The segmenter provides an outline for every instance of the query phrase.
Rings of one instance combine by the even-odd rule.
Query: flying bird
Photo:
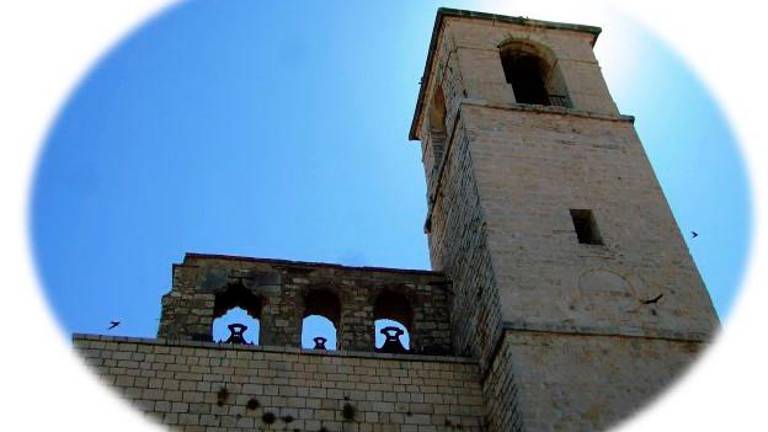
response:
[[[110,321],[110,325],[107,330],[111,330],[118,326],[122,322],[118,321]]]
[[[663,296],[663,293],[662,293],[651,299],[645,300],[642,301],[642,303],[647,305],[650,304],[654,304],[658,302]]]
[[[699,234],[697,232],[693,231],[691,231],[692,237],[693,238],[695,238],[699,236]]]

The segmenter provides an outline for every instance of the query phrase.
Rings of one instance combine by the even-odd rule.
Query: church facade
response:
[[[662,391],[705,349],[718,325],[714,308],[634,128],[633,117],[620,114],[606,86],[593,50],[600,28],[441,8],[437,15],[409,137],[421,143],[427,186],[428,213],[423,227],[428,235],[432,270],[406,270],[187,253],[183,262],[173,266],[172,290],[164,296],[157,339],[75,334],[73,343],[104,380],[153,419],[183,431],[305,430],[310,431],[570,431],[603,430],[630,416]],[[237,306],[260,321],[259,345],[248,344],[240,328],[232,326],[228,343],[213,342],[212,321]],[[326,350],[324,338],[315,338],[315,349],[300,348],[302,320],[311,314],[327,317],[337,330],[337,349]],[[383,318],[401,323],[409,335],[407,344],[399,327],[384,328],[385,343],[376,347],[373,323]]]

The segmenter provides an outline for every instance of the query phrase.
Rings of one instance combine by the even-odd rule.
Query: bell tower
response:
[[[693,361],[719,324],[713,306],[634,128],[633,117],[620,114],[608,90],[592,49],[601,30],[591,26],[559,23],[441,8],[437,15],[410,134],[411,140],[420,140],[427,183],[428,214],[425,223],[433,269],[444,272],[453,281],[452,332],[455,350],[478,358],[491,431],[589,430],[606,428],[649,401]]]

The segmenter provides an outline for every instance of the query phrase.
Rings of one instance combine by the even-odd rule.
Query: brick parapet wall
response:
[[[387,354],[364,352],[319,352],[286,347],[232,346],[190,341],[172,343],[158,339],[128,338],[77,334],[73,336],[74,346],[105,381],[152,418],[183,431],[299,430],[304,431],[400,431],[426,432],[463,430],[484,431],[484,406],[477,365],[470,359],[453,357]],[[343,413],[345,403],[354,408],[354,419],[345,419]],[[270,427],[263,421],[266,413],[273,413],[277,419]],[[258,401],[258,408],[250,409],[246,406],[251,399]],[[221,397],[221,388],[226,388],[226,398]]]

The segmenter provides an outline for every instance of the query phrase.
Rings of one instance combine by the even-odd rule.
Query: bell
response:
[[[385,337],[385,341],[381,348],[377,349],[378,352],[389,353],[407,353],[407,351],[401,343],[400,338],[405,332],[401,329],[393,326],[382,328],[380,331]]]
[[[315,345],[313,349],[318,350],[327,350],[325,344],[327,341],[327,339],[323,337],[316,337],[312,339],[315,343]]]
[[[244,338],[243,333],[249,328],[245,325],[240,323],[228,324],[228,328],[231,334],[225,342],[225,343],[236,344],[247,344]]]

